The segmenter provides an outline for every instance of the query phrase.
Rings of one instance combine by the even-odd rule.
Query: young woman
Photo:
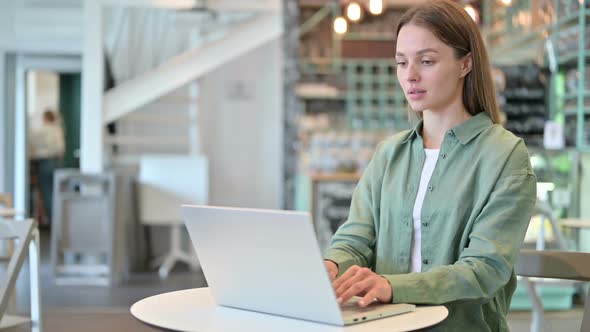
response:
[[[449,310],[449,317],[436,328],[447,331],[507,331],[506,315],[516,284],[513,266],[523,240],[536,200],[536,182],[523,141],[501,127],[488,57],[477,26],[460,6],[450,1],[436,1],[413,8],[404,14],[397,29],[396,61],[398,78],[409,104],[421,120],[413,129],[396,134],[379,145],[354,193],[349,218],[334,236],[324,258],[339,301],[345,302],[352,296],[363,296],[360,306],[365,306],[375,299],[382,302],[403,302],[421,304],[444,304]]]

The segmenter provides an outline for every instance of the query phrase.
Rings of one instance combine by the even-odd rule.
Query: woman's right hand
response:
[[[325,266],[328,272],[330,279],[333,282],[335,280],[338,273],[339,272],[338,265],[334,262],[330,260],[324,260]]]

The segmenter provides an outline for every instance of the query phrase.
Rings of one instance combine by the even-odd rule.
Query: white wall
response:
[[[0,49],[6,49],[14,43],[14,5],[15,1],[13,0],[8,1],[4,0],[0,2]]]
[[[275,208],[281,206],[282,184],[282,71],[280,44],[277,40],[255,50],[236,61],[226,65],[210,74],[201,82],[199,111],[203,151],[210,157],[211,183],[211,204]],[[82,54],[82,1],[66,1],[72,5],[57,10],[43,3],[60,2],[56,0],[33,1],[25,0],[0,0],[0,56],[3,51],[31,54]],[[227,100],[229,89],[241,83],[252,84],[245,91],[251,94],[250,99]],[[4,113],[4,81],[0,80],[0,126]],[[5,160],[0,160],[0,192],[4,187],[3,178]],[[0,137],[0,156],[4,159],[4,141]],[[0,57],[0,77],[4,77],[3,72],[4,57]]]
[[[6,124],[6,105],[5,92],[6,88],[5,67],[5,56],[6,42],[9,38],[12,39],[11,35],[12,35],[11,23],[12,3],[8,1],[0,1],[0,192],[6,191],[5,180],[7,156],[5,137],[6,134],[4,129]]]
[[[6,171],[11,168],[6,163],[12,163],[12,160],[5,160],[7,148],[4,133],[7,109],[6,110],[7,97],[5,93],[6,87],[5,68],[6,54],[27,54],[80,55],[82,50],[82,38],[83,30],[81,5],[83,0],[70,0],[66,1],[54,0],[37,1],[33,0],[0,0],[0,192],[10,190],[5,178]]]
[[[4,52],[0,47],[0,192],[5,192],[5,179],[7,158],[6,154],[7,154],[5,147],[5,130],[4,130],[6,121],[5,117],[7,112],[6,111],[6,107],[5,92],[6,88],[5,83],[5,56]],[[2,21],[0,17],[0,22]]]
[[[35,1],[25,0],[0,0],[0,49],[5,49],[11,51],[17,51],[25,53],[66,54],[80,54],[82,47],[83,28],[82,19],[82,0],[65,2],[54,0]]]
[[[201,128],[201,140],[204,154],[210,158],[210,204],[262,208],[280,208],[282,199],[282,93],[282,64],[279,39],[266,44],[211,73],[200,81],[200,100],[199,113]],[[240,91],[239,85],[248,85]]]

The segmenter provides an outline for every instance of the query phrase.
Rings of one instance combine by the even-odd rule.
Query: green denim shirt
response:
[[[422,227],[422,269],[420,273],[409,273],[413,224],[412,213],[425,157],[420,122],[414,129],[401,132],[380,143],[371,161],[354,191],[348,220],[338,229],[324,257],[338,264],[340,274],[353,265],[372,268],[376,273],[386,278],[392,286],[394,302],[422,304],[443,304],[450,310],[447,319],[433,329],[439,331],[508,331],[506,316],[516,284],[514,262],[522,243],[536,200],[536,181],[524,142],[499,125],[494,125],[486,113],[481,113],[446,132],[441,146],[438,159],[425,196],[421,213]]]

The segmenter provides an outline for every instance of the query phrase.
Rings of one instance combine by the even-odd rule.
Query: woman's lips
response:
[[[407,95],[409,99],[414,100],[418,100],[424,98],[426,94],[426,90],[421,89],[417,88],[413,88],[409,90],[408,89]]]

